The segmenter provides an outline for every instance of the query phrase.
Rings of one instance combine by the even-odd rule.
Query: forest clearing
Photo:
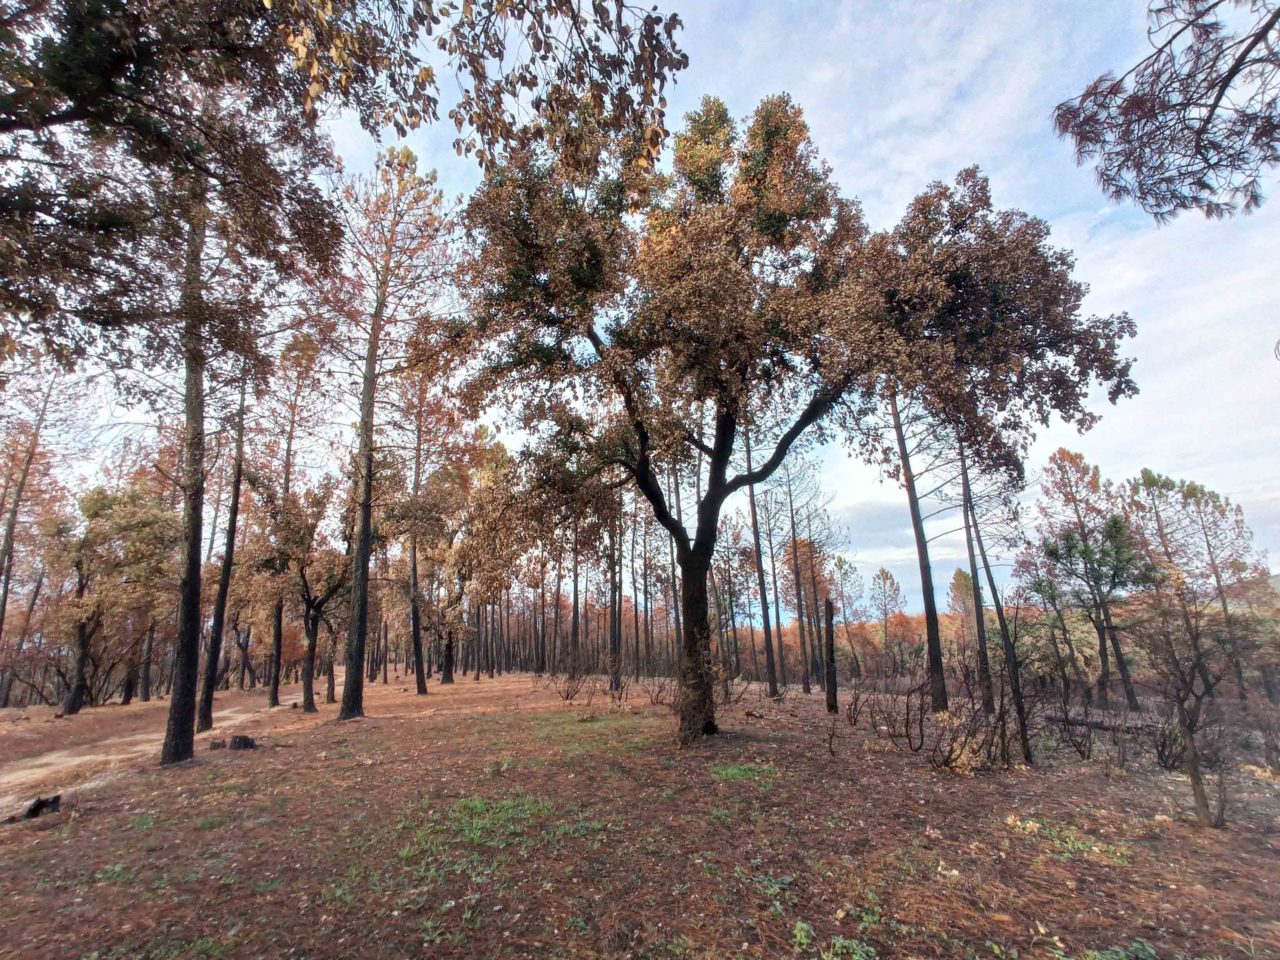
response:
[[[1280,166],[1280,0],[0,0],[0,959],[67,960],[594,958],[624,960],[1280,960],[1280,397],[1280,209],[1266,203]]]
[[[228,708],[245,711],[235,728],[258,742],[255,751],[208,751],[202,735],[196,762],[168,772],[115,747],[145,723],[158,738],[160,711],[142,704],[57,720],[39,708],[0,724],[0,779],[32,766],[59,741],[117,759],[25,784],[62,790],[62,812],[0,830],[0,922],[8,932],[0,956],[97,958],[260,957],[854,957],[1182,957],[1266,956],[1280,948],[1273,863],[1280,847],[1280,802],[1255,769],[1240,787],[1243,811],[1227,831],[1198,832],[1187,820],[1186,787],[1180,774],[1154,774],[1106,742],[1090,764],[1048,762],[1034,770],[960,778],[874,736],[865,718],[832,726],[817,695],[767,701],[752,690],[723,712],[725,735],[689,750],[674,750],[669,706],[652,705],[642,683],[616,708],[603,692],[566,704],[547,681],[515,675],[436,688],[422,699],[400,678],[370,687],[366,719],[339,725],[331,705],[314,717],[287,708],[300,691],[282,689],[283,707],[267,711],[264,691],[227,694]],[[1139,939],[1154,953],[1103,953]]]

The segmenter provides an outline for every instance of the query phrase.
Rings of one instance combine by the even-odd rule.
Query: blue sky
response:
[[[997,206],[1022,208],[1051,222],[1055,243],[1075,250],[1078,277],[1091,285],[1089,312],[1129,311],[1140,331],[1130,346],[1141,395],[1114,408],[1100,402],[1103,421],[1084,437],[1061,425],[1043,433],[1027,465],[1031,476],[1058,445],[1080,450],[1114,480],[1129,478],[1145,466],[1173,476],[1200,481],[1241,503],[1262,547],[1280,553],[1280,363],[1272,352],[1280,335],[1280,177],[1270,183],[1272,200],[1254,215],[1215,223],[1190,213],[1161,228],[1135,208],[1109,203],[1052,130],[1051,109],[1106,69],[1125,69],[1147,50],[1143,0],[1044,2],[669,2],[686,24],[680,40],[691,61],[669,93],[671,128],[706,93],[716,94],[742,117],[768,94],[786,91],[804,108],[815,142],[845,194],[860,198],[873,228],[894,224],[912,195],[976,162],[990,178]],[[881,564],[894,571],[918,609],[919,586],[903,493],[837,449],[824,455],[823,483],[840,518],[850,525],[855,560],[866,576]],[[477,182],[477,170],[451,153],[452,128],[442,125],[415,133],[409,142],[426,164],[438,167],[447,194],[466,192]],[[371,162],[373,145],[350,124],[337,123],[333,135],[351,168]],[[942,538],[933,547],[940,602],[964,548],[957,538]]]

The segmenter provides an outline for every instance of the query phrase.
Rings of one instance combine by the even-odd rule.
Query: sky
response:
[[[1112,407],[1101,397],[1091,404],[1103,420],[1085,436],[1061,424],[1041,433],[1026,464],[1032,482],[1052,451],[1061,446],[1080,451],[1109,478],[1121,482],[1147,467],[1176,478],[1199,481],[1242,505],[1259,546],[1280,557],[1280,361],[1275,352],[1280,333],[1280,178],[1271,178],[1269,204],[1250,216],[1212,222],[1193,212],[1160,227],[1134,206],[1109,202],[1052,128],[1051,110],[1105,70],[1125,70],[1146,52],[1145,0],[970,0],[964,3],[875,0],[828,2],[661,0],[660,10],[677,12],[686,26],[678,38],[691,63],[668,91],[668,126],[674,129],[705,93],[723,98],[735,116],[747,116],[764,96],[785,91],[804,109],[813,139],[844,195],[859,198],[872,228],[890,227],[916,193],[974,163],[989,177],[996,206],[1021,208],[1050,222],[1053,243],[1075,251],[1078,278],[1090,285],[1087,313],[1129,312],[1139,333],[1127,346],[1141,394]],[[823,452],[821,481],[837,520],[848,530],[850,554],[866,577],[883,565],[901,581],[913,611],[920,607],[919,577],[903,491],[834,447]],[[437,167],[446,194],[467,193],[479,179],[475,164],[453,157],[451,125],[416,131],[408,142],[426,165]],[[340,120],[331,129],[349,170],[370,165],[375,147],[355,124]],[[961,538],[943,536],[931,546],[939,601],[945,607],[947,582],[965,555]],[[954,527],[954,518],[941,517],[930,534]]]

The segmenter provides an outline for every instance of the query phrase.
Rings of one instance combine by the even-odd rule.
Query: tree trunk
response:
[[[281,680],[282,662],[283,616],[283,599],[278,597],[274,604],[272,612],[272,638],[268,671],[269,686],[268,693],[268,707],[279,707],[279,689]]]
[[[306,635],[306,644],[302,669],[302,706],[303,712],[310,713],[318,712],[314,698],[314,675],[319,629],[319,614],[304,614],[304,628]]]
[[[837,714],[839,710],[837,698],[836,677],[836,664],[834,640],[834,607],[831,599],[827,598],[824,605],[825,615],[825,683],[826,705],[828,714]]]
[[[46,573],[45,568],[41,565],[37,577],[27,604],[23,625],[18,637],[14,652],[14,663],[10,669],[5,672],[3,681],[0,681],[0,708],[8,707],[10,703],[12,680],[17,667],[17,662],[23,651],[30,630],[33,614],[43,588]]]
[[[375,387],[382,316],[385,309],[386,280],[382,277],[378,300],[372,315],[364,365],[360,406],[359,435],[356,463],[356,524],[352,564],[351,609],[345,659],[346,666],[342,699],[338,720],[345,720],[363,716],[363,674],[369,615],[369,567],[371,556],[371,522],[373,487]]]
[[[1027,764],[1033,763],[1025,704],[1022,691],[1019,659],[1009,630],[1002,603],[997,590],[972,502],[969,505],[973,531],[992,596],[1001,635],[1003,652],[1008,673],[1022,753]]]
[[[702,736],[717,734],[718,728],[715,720],[713,671],[711,666],[709,609],[707,583],[710,566],[710,552],[694,547],[680,560],[681,576],[682,645],[680,665],[679,740],[682,745],[690,744]]]
[[[1137,712],[1141,709],[1129,671],[1127,661],[1120,647],[1117,629],[1112,621],[1109,604],[1103,604],[1103,614],[1105,631],[1109,639],[1117,670],[1120,676],[1128,707],[1132,711]]]
[[[226,538],[214,608],[204,675],[197,712],[196,731],[200,732],[213,728],[212,706],[218,678],[218,662],[221,653],[227,601],[232,577],[240,495],[241,491],[244,444],[244,429],[248,372],[246,368],[241,380],[239,397],[231,488],[231,499],[228,510]]]
[[[415,531],[410,533],[408,562],[409,566],[409,592],[410,634],[417,695],[426,695],[427,691],[421,632],[421,620],[419,604],[418,564],[417,559],[417,536]]]
[[[188,229],[181,304],[184,321],[182,339],[185,373],[184,405],[185,427],[183,450],[183,558],[179,582],[179,596],[169,715],[161,755],[161,763],[167,766],[193,757],[201,628],[202,513],[204,493],[205,430],[204,425],[206,355],[204,343],[202,258],[206,231],[205,185],[201,181],[192,195],[196,200]]]
[[[1179,731],[1185,745],[1184,766],[1190,780],[1193,794],[1197,825],[1203,829],[1212,826],[1212,817],[1207,792],[1205,788],[1203,770],[1199,751],[1195,736],[1197,721],[1193,720],[1185,704],[1179,702],[1177,711]]]
[[[927,654],[931,707],[934,712],[945,711],[948,706],[939,623],[933,584],[931,566],[915,482],[895,392],[889,397],[892,418],[903,474],[903,481],[907,494],[921,580],[926,631]]]
[[[755,562],[763,626],[763,639],[768,696],[776,699],[779,695],[778,682],[771,634],[768,593],[764,567],[754,485],[748,485],[748,501],[755,557]],[[746,452],[746,468],[748,472],[752,471],[750,436],[744,432],[744,440]]]
[[[797,537],[793,492],[790,474],[787,475],[787,492],[791,539],[791,555],[795,590],[796,620],[802,670],[802,692],[808,695],[811,691],[810,666],[806,645],[805,613],[802,581],[799,564]]]
[[[149,622],[148,630],[145,637],[140,672],[140,684],[139,699],[144,703],[150,701],[152,693],[151,669],[154,652],[154,643],[156,628],[154,617]]]
[[[86,664],[88,657],[88,648],[91,635],[87,617],[82,616],[77,622],[72,654],[71,678],[62,707],[62,715],[67,716],[77,714],[85,704],[88,688],[86,676]],[[88,586],[78,567],[77,577],[76,600],[83,600]]]
[[[22,463],[12,489],[12,500],[8,505],[2,542],[0,542],[0,654],[3,653],[4,628],[12,580],[14,549],[19,511],[39,443],[56,378],[50,377],[41,401],[30,439],[24,452]],[[7,670],[0,685],[0,708],[8,705],[11,686],[11,672]]]
[[[451,628],[446,628],[446,630],[440,669],[440,685],[454,684],[454,658],[455,654],[453,633]]]
[[[967,463],[962,446],[960,452],[961,466],[963,523],[969,564],[974,607],[979,683],[984,712],[989,717],[994,715],[995,708],[987,638],[983,598],[973,541],[973,533],[970,520],[971,510],[971,491],[968,478]]]

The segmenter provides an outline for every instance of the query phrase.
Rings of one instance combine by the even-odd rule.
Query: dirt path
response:
[[[55,707],[35,707],[0,711],[0,820],[25,808],[36,796],[72,792],[87,785],[98,786],[126,771],[150,764],[159,754],[167,721],[168,701],[155,700],[126,707],[116,705],[87,709],[72,717],[59,717]],[[556,709],[560,702],[547,689],[531,684],[527,678],[502,678],[479,685],[464,679],[445,695],[438,694],[423,703],[411,694],[404,678],[397,677],[391,685],[371,684],[369,691],[385,720],[411,715],[424,719],[462,714],[485,714]],[[281,687],[281,709],[268,709],[264,690],[226,692],[218,695],[214,730],[196,737],[197,753],[207,751],[207,742],[247,725],[249,734],[288,733],[332,719],[333,705],[321,705],[321,713],[308,716],[292,708],[301,700],[301,687],[296,685]]]
[[[35,796],[70,792],[86,784],[101,785],[138,762],[158,756],[165,730],[161,727],[147,732],[110,737],[91,743],[25,756],[0,765],[0,819],[24,808]],[[197,740],[200,745],[213,737],[224,735],[255,715],[256,711],[240,706],[232,706],[214,713],[216,731],[201,735]]]

